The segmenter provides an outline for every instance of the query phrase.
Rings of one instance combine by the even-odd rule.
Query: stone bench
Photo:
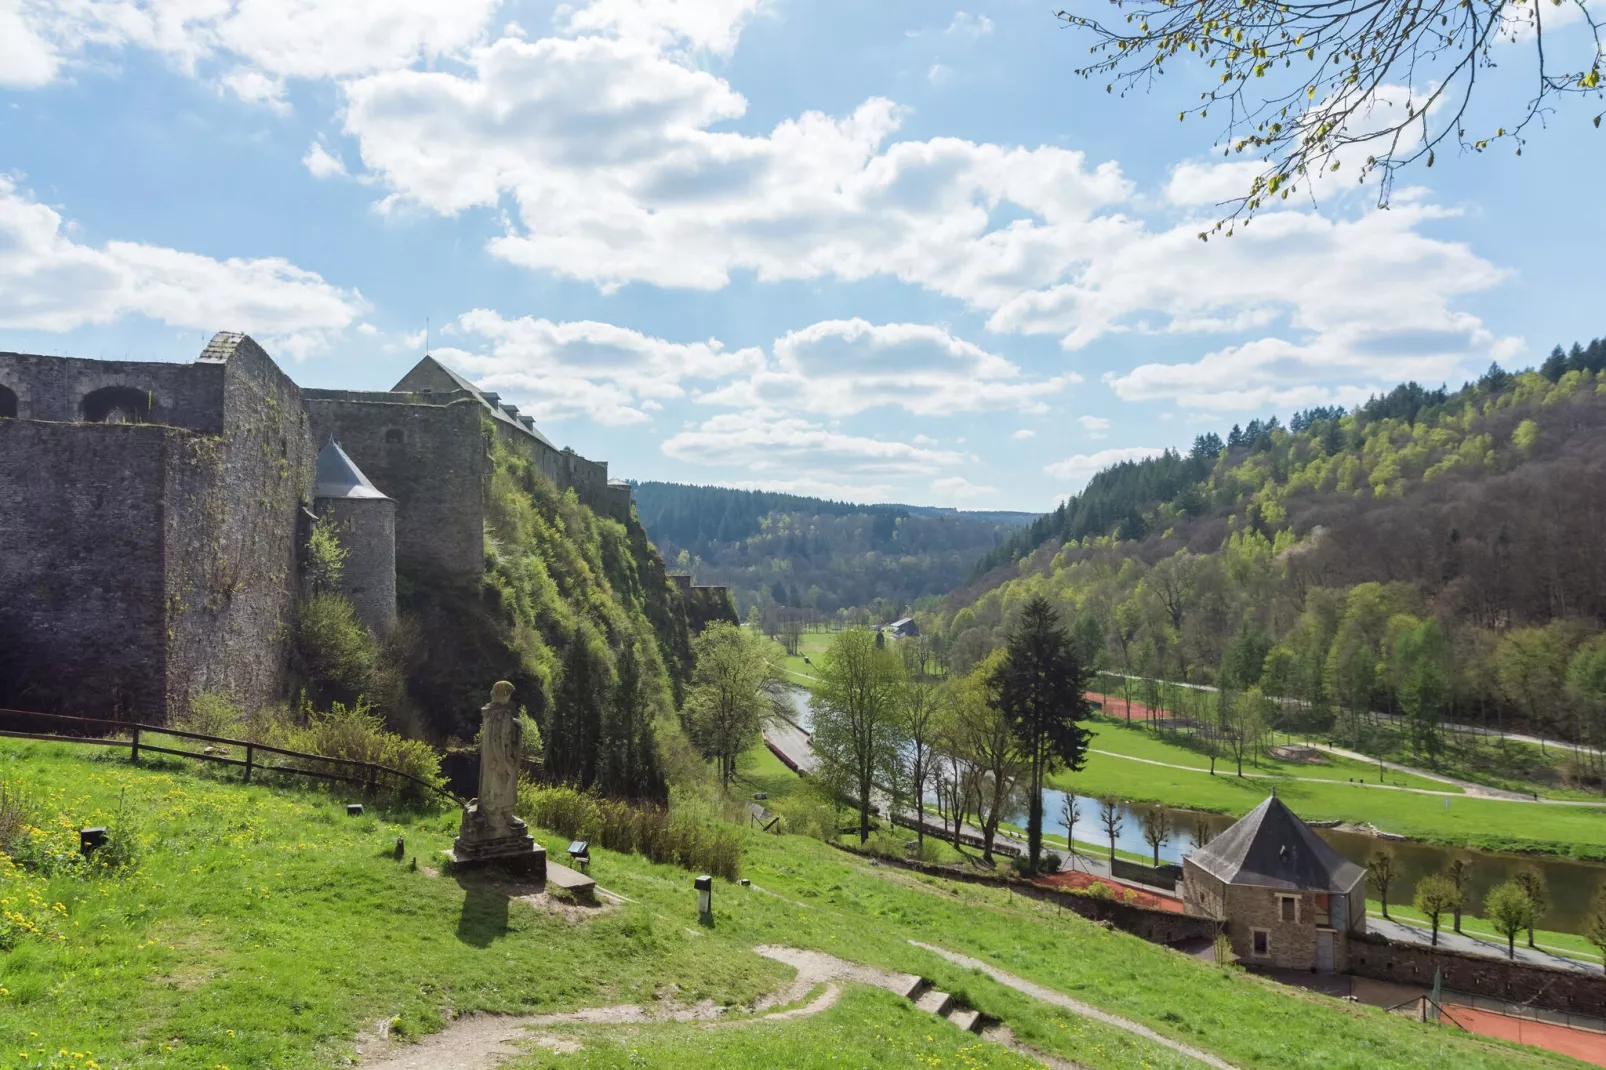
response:
[[[560,891],[566,893],[582,903],[596,903],[595,881],[588,876],[570,868],[549,860],[546,864],[546,879],[549,891]]]

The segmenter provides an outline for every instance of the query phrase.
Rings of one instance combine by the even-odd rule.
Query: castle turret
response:
[[[342,574],[341,590],[352,602],[360,619],[378,634],[387,635],[396,621],[395,524],[395,502],[376,488],[335,441],[331,440],[317,456],[314,492],[314,512],[332,522],[342,548],[347,551]]]

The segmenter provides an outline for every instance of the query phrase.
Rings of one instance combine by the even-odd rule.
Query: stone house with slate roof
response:
[[[1234,953],[1244,964],[1322,972],[1344,972],[1348,970],[1351,939],[1366,932],[1364,868],[1343,858],[1273,795],[1206,845],[1196,849],[1183,860],[1183,896],[1185,912],[1222,921]]]

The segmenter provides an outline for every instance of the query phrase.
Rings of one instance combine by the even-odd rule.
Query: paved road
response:
[[[1486,786],[1386,760],[1380,763],[1378,759],[1361,753],[1328,744],[1310,743],[1313,748],[1333,755],[1384,767],[1390,770],[1410,774],[1429,780],[1459,787],[1468,795],[1510,801],[1531,802],[1536,800],[1531,793],[1520,793]]]
[[[1507,949],[1502,941],[1457,933],[1442,927],[1439,934],[1439,946],[1484,957],[1507,959]],[[1516,960],[1523,963],[1549,966],[1592,975],[1599,975],[1600,966],[1564,956],[1526,947],[1524,934],[1520,934],[1515,951]],[[1431,933],[1428,927],[1393,919],[1387,920],[1369,913],[1367,920],[1368,930],[1385,936],[1392,940],[1427,945],[1431,943]]]

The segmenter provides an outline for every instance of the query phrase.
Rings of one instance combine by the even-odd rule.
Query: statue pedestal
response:
[[[494,823],[482,812],[476,798],[465,808],[460,833],[451,849],[444,852],[450,862],[451,869],[458,872],[483,868],[493,868],[543,883],[546,877],[546,850],[536,843],[522,820],[513,816]]]

